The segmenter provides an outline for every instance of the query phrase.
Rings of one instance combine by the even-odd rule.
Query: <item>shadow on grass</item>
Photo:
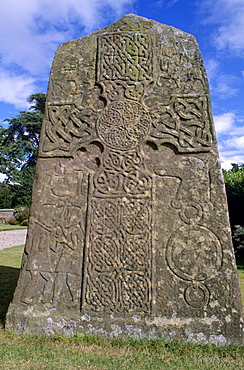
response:
[[[6,315],[9,305],[12,300],[15,289],[17,285],[18,277],[19,277],[20,269],[11,267],[3,266],[0,265],[0,322],[3,323],[5,322]]]

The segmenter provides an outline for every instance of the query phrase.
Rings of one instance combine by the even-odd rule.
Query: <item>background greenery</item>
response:
[[[236,256],[240,258],[244,258],[244,164],[240,165],[236,164],[232,164],[232,168],[229,170],[223,170],[224,178],[226,189],[228,204],[233,240]]]
[[[44,113],[46,96],[42,93],[37,93],[31,95],[27,100],[32,104],[28,111],[22,111],[14,118],[4,120],[9,124],[8,128],[4,128],[0,124],[0,172],[5,174],[6,178],[3,183],[0,183],[0,208],[15,208],[21,206],[29,206],[30,202],[36,162],[41,127]]]

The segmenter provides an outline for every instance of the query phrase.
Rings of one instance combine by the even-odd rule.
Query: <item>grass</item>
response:
[[[27,226],[16,225],[4,224],[0,224],[0,231],[11,230],[23,229],[27,229]]]
[[[15,246],[17,247],[7,248],[0,251],[0,324],[4,319],[10,302],[11,302],[19,275],[21,262],[24,246]]]
[[[241,259],[237,260],[238,275],[239,277],[241,293],[242,299],[242,303],[243,309],[244,311],[244,259]]]
[[[17,246],[9,248],[4,249],[0,251],[0,257],[1,265],[6,266],[12,267],[13,268],[20,269],[21,261],[23,253],[24,247],[24,245],[20,246]]]
[[[216,347],[209,345],[204,346],[174,342],[165,345],[162,340],[154,340],[148,341],[144,340],[120,339],[107,339],[97,336],[89,336],[81,335],[73,337],[54,337],[18,336],[12,333],[0,330],[0,349],[2,356],[2,361],[0,364],[0,369],[51,370],[102,369],[117,370],[168,369],[172,370],[177,369],[197,370],[198,369],[219,369],[223,370],[230,369],[243,369],[244,365],[244,348],[239,346]]]
[[[75,370],[79,369],[86,370],[106,369],[111,370],[158,370],[176,370],[219,369],[223,370],[230,369],[244,369],[244,347],[238,346],[231,346],[219,347],[208,345],[185,344],[178,342],[166,344],[161,340],[116,339],[108,339],[97,336],[78,335],[73,337],[66,337],[62,336],[48,337],[18,335],[3,329],[3,323],[9,303],[12,297],[18,278],[23,246],[17,246],[0,251],[0,276],[1,282],[0,289],[0,369],[37,370]],[[244,260],[239,260],[238,269],[242,290],[242,296],[244,296]]]

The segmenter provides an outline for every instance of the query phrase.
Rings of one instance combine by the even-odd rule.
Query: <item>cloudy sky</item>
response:
[[[50,69],[54,54],[60,43],[83,36],[115,21],[126,13],[132,13],[152,19],[181,29],[194,35],[199,43],[209,78],[213,112],[218,137],[220,154],[223,168],[227,168],[232,163],[244,163],[244,11],[244,0],[93,0],[5,0],[1,2],[0,25],[0,123],[7,128],[4,118],[13,118],[21,110],[29,109],[26,99],[30,94],[37,92],[46,92]]]

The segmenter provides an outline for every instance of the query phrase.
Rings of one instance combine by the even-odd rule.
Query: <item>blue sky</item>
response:
[[[21,110],[29,109],[26,99],[30,94],[37,92],[46,92],[50,69],[54,54],[58,46],[65,41],[80,37],[114,22],[126,13],[132,13],[152,19],[178,28],[195,36],[199,44],[207,71],[210,85],[211,97],[214,119],[218,136],[219,150],[223,168],[229,168],[231,163],[244,163],[244,11],[244,0],[101,0],[4,0],[1,4],[0,27],[0,124],[7,127],[3,122],[5,118],[12,118]]]

